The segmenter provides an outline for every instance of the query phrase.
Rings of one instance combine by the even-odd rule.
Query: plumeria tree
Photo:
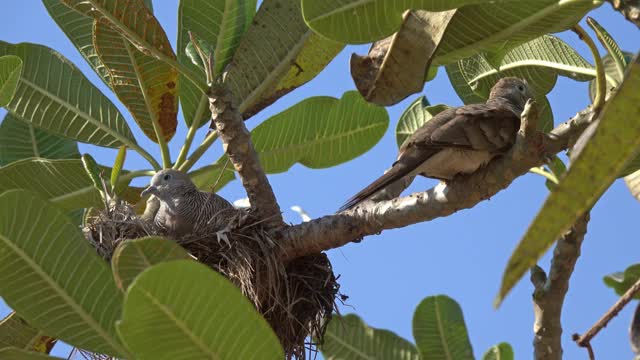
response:
[[[307,343],[318,344],[326,358],[356,359],[380,356],[385,359],[473,359],[473,354],[460,306],[447,295],[429,296],[417,306],[413,323],[415,345],[386,330],[369,328],[358,316],[331,314],[339,295],[336,279],[324,252],[384,231],[448,216],[476,205],[508,187],[517,178],[531,172],[545,177],[549,196],[507,262],[495,306],[499,306],[518,281],[529,272],[532,283],[535,319],[533,349],[535,359],[562,359],[560,312],[587,228],[590,210],[615,179],[624,177],[633,196],[640,198],[640,62],[637,55],[620,49],[613,37],[588,14],[606,1],[596,0],[414,0],[400,1],[368,0],[179,0],[177,45],[174,50],[149,0],[42,0],[42,5],[96,73],[129,112],[134,125],[70,60],[43,44],[0,42],[0,105],[9,110],[0,127],[0,295],[14,311],[0,323],[0,359],[46,359],[56,341],[63,341],[92,356],[134,359],[230,359],[305,358]],[[266,174],[283,173],[296,164],[322,169],[348,162],[375,146],[389,127],[388,107],[420,92],[439,71],[445,71],[458,96],[466,104],[486,102],[492,85],[505,76],[524,78],[536,95],[526,105],[517,139],[508,153],[469,175],[406,197],[396,194],[341,212],[287,226]],[[242,218],[229,219],[228,228],[195,239],[175,238],[154,228],[146,216],[155,209],[130,182],[168,168],[186,172],[198,189],[215,192],[237,178],[246,191],[249,205]],[[312,96],[248,129],[244,124],[277,100],[313,79],[349,44],[370,44],[369,53],[351,57],[350,70],[357,91],[347,91],[340,97]],[[591,105],[563,123],[556,123],[548,96],[559,76],[590,83]],[[593,357],[590,339],[638,292],[640,274],[636,265],[605,280],[623,297],[591,330],[574,338]],[[397,145],[447,107],[418,96],[400,117],[395,130]],[[112,163],[101,164],[78,150],[78,142],[119,150]],[[640,27],[640,6],[635,1],[611,1],[613,9]],[[589,61],[554,34],[573,30],[592,52]],[[484,359],[513,359],[511,345],[502,342],[486,352]],[[159,146],[161,157],[156,159],[131,132],[133,126]],[[201,168],[194,167],[214,144],[222,144],[224,155]],[[136,152],[149,164],[145,168],[124,170],[127,153]],[[546,271],[536,263],[554,245],[552,266]],[[170,141],[182,141],[179,153],[170,154]],[[187,128],[185,139],[174,139],[178,125]],[[587,16],[590,32],[577,24]],[[198,132],[206,134],[199,145],[193,144]],[[596,41],[605,46],[607,54],[599,54]],[[308,298],[312,310],[299,310]],[[102,246],[110,236],[114,247]]]

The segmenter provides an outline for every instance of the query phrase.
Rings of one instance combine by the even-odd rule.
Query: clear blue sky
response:
[[[530,174],[516,180],[511,187],[477,206],[445,218],[383,233],[329,252],[336,273],[341,275],[341,291],[349,296],[348,305],[341,308],[343,313],[357,312],[370,325],[391,330],[412,341],[411,321],[414,308],[426,295],[447,294],[461,303],[476,357],[480,358],[491,345],[504,341],[513,344],[518,360],[532,357],[532,287],[527,279],[522,280],[497,311],[492,306],[507,259],[546,197],[547,190],[541,177]],[[640,260],[640,243],[637,236],[640,205],[628,192],[623,182],[618,180],[593,209],[587,236],[571,282],[563,314],[565,359],[585,359],[587,354],[569,340],[572,333],[586,331],[618,298],[602,282],[602,277]],[[332,213],[348,198],[382,173],[394,160],[396,153],[394,129],[401,111],[416,98],[418,94],[389,109],[390,126],[382,141],[368,153],[348,163],[327,170],[312,170],[296,164],[288,173],[268,176],[288,221],[296,224],[301,219],[288,207],[300,204],[313,218]],[[103,84],[49,16],[39,0],[4,1],[2,5],[3,20],[0,24],[0,39],[15,43],[24,41],[44,44],[57,50],[81,68],[91,81],[109,96],[127,118],[139,141],[159,159],[159,150],[141,134],[125,109]],[[367,46],[347,48],[313,81],[283,98],[247,123],[250,127],[308,97],[318,95],[340,97],[343,92],[355,88],[349,73],[349,58],[352,52],[365,53]],[[592,342],[598,359],[630,359],[632,355],[628,341],[628,326],[635,304],[631,304]],[[549,97],[557,123],[569,118],[588,104],[587,84],[561,78]],[[637,28],[629,23],[608,4],[590,14],[612,33],[623,49],[635,53],[639,47]],[[445,72],[441,70],[436,79],[427,84],[423,92],[432,104],[441,103],[458,106],[460,102],[450,85]],[[178,0],[155,0],[155,12],[175,47]],[[90,152],[101,163],[110,164],[116,155],[113,150],[81,145],[81,152]],[[221,195],[232,201],[246,196],[243,189],[236,180],[221,191]],[[592,62],[588,49],[572,32],[560,36]],[[183,122],[170,145],[174,160],[187,130]],[[125,167],[133,169],[148,166],[139,156],[129,156]],[[222,151],[218,142],[200,163],[212,163]],[[433,180],[419,179],[409,190],[418,191],[435,185]],[[546,256],[539,264],[547,270],[550,257]],[[0,301],[0,316],[10,310]],[[58,347],[54,354],[65,355],[69,350]],[[204,137],[204,130],[196,139],[197,144]]]

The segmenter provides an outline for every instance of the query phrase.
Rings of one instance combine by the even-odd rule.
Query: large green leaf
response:
[[[472,103],[483,102],[488,98],[491,88],[500,78],[512,76],[526,80],[535,95],[536,100],[539,106],[540,115],[539,124],[542,131],[549,131],[553,126],[553,115],[546,95],[553,89],[559,75],[569,77],[578,81],[586,81],[595,77],[595,69],[570,46],[555,36],[545,35],[517,46],[506,52],[502,58],[495,66],[490,63],[485,54],[477,54],[446,66],[447,73],[454,88],[461,99],[467,104]]]
[[[504,342],[493,346],[483,355],[483,360],[514,360],[515,356],[512,348],[510,344]]]
[[[49,159],[71,159],[79,157],[78,147],[76,142],[34,127],[31,123],[18,120],[12,113],[7,113],[0,126],[0,166],[3,166],[14,161],[28,158],[37,157]]]
[[[53,357],[45,354],[14,348],[9,347],[7,348],[0,348],[0,359],[5,360],[36,360],[57,359],[62,360],[62,358],[57,357]]]
[[[630,266],[623,272],[618,272],[607,275],[603,278],[604,283],[615,291],[617,295],[621,296],[633,285],[640,279],[640,264],[635,264]],[[633,297],[636,299],[640,299],[640,294],[637,294]]]
[[[457,359],[464,360],[474,359],[473,354],[461,308],[456,301],[444,295],[426,297],[416,308],[413,319],[413,332],[417,347],[420,352],[422,360],[442,359],[453,360]]]
[[[0,56],[0,106],[4,107],[10,103],[15,93],[22,69],[22,61],[19,57],[11,55],[4,56]]]
[[[283,359],[284,355],[277,338],[267,323],[257,312],[236,286],[221,275],[202,264],[189,260],[178,260],[159,264],[151,267],[138,276],[126,293],[122,319],[118,325],[118,332],[136,358],[149,359]]]
[[[122,36],[103,22],[94,21],[93,35],[94,47],[101,61],[108,70],[112,88],[117,96],[128,109],[136,122],[142,130],[151,140],[158,142],[157,133],[161,133],[166,141],[170,140],[175,133],[177,122],[178,101],[177,96],[177,87],[178,75],[176,70],[166,63],[145,54],[140,51]]]
[[[337,165],[357,157],[371,148],[380,140],[388,126],[388,116],[385,108],[367,103],[357,91],[350,91],[343,94],[341,99],[329,97],[312,97],[301,102],[263,122],[252,131],[252,138],[256,150],[259,154],[261,163],[266,173],[277,173],[286,171],[297,162],[311,168],[324,168]]]
[[[312,79],[339,53],[343,45],[323,38],[313,33],[305,24],[300,9],[300,0],[265,0],[244,35],[229,65],[226,81],[239,102],[239,109],[244,115],[245,119],[256,113],[279,98]]]
[[[190,42],[189,31],[205,42],[212,45],[215,64],[215,73],[220,75],[231,59],[248,24],[248,14],[251,8],[255,13],[256,4],[255,0],[181,0],[179,5],[178,16],[177,58],[179,63],[187,67],[204,78],[206,74],[198,66],[194,65],[186,52],[187,46]],[[209,104],[207,96],[191,82],[181,76],[179,87],[180,101],[182,105],[185,120],[189,127],[195,118],[201,126],[210,118]]]
[[[377,0],[302,0],[302,9],[305,20],[310,28],[325,37],[344,43],[354,44],[367,43],[387,37],[398,30],[402,21],[402,14],[409,9],[421,9],[431,11],[439,11],[448,10],[475,3],[488,3],[490,0],[407,0],[399,1]]]
[[[24,159],[12,163],[0,169],[0,193],[12,189],[27,189],[54,203],[63,209],[68,210],[97,206],[103,204],[99,193],[84,169],[80,159],[49,160],[45,159]]]
[[[555,36],[546,35],[522,44],[506,52],[501,61],[497,64],[498,68],[494,67],[482,53],[458,61],[462,77],[471,87],[475,93],[486,99],[489,95],[491,88],[500,78],[510,76],[517,77],[527,80],[529,86],[536,95],[547,95],[555,85],[558,75],[566,76],[578,81],[587,81],[592,79],[596,76],[595,68],[590,64],[569,45]]]
[[[92,37],[93,19],[70,8],[61,2],[63,0],[41,0],[52,18],[57,24],[93,69],[105,83],[107,86],[111,87],[111,83],[109,78],[109,74],[96,53],[93,44]]]
[[[203,191],[218,191],[227,184],[235,179],[235,172],[232,164],[228,163],[226,167],[225,166],[226,156],[224,156],[214,164],[205,166],[189,173],[190,178],[197,188]]]
[[[390,331],[386,330],[373,328],[366,325],[361,318],[354,314],[350,314],[343,316],[334,315],[326,330],[324,341],[319,347],[326,360],[354,360],[377,359],[400,360],[419,360],[420,356],[414,345]]]
[[[578,22],[588,12],[602,4],[602,0],[513,0],[471,5],[459,9],[450,22],[441,42],[433,64],[437,65],[446,64],[482,52],[489,53],[491,59],[500,59],[505,52],[520,44],[549,33],[559,32],[568,29]]]
[[[149,267],[159,263],[172,260],[189,259],[189,254],[179,245],[174,241],[166,238],[156,237],[147,237],[133,240],[127,240],[118,245],[112,257],[112,269],[116,283],[120,289],[126,290],[136,277]]]
[[[412,103],[400,116],[396,129],[396,141],[399,148],[407,138],[428,121],[432,119],[436,115],[450,106],[441,104],[430,106],[428,102],[424,96],[421,96]]]
[[[594,204],[624,168],[626,164],[636,153],[640,145],[640,91],[640,62],[637,55],[631,65],[619,90],[605,105],[600,112],[596,129],[565,175],[556,189],[550,195],[511,256],[503,276],[499,294],[496,301],[499,304],[516,283],[529,268],[534,265],[550,246],[566,231],[571,227],[578,218]]]
[[[20,120],[31,122],[35,126],[66,137],[100,146],[113,147],[124,145],[135,148],[137,144],[128,126],[116,107],[71,63],[60,54],[51,49],[40,45],[25,43],[15,45],[0,41],[0,55],[9,54],[17,55],[23,60],[24,68],[15,97],[7,107]]]
[[[10,347],[14,347],[30,351],[34,351],[44,353],[48,353],[52,347],[54,339],[45,335],[45,333],[29,324],[15,312],[11,312],[10,314],[0,321],[0,348]]]
[[[25,190],[6,191],[0,195],[0,278],[0,296],[14,309],[29,322],[49,335],[81,348],[120,357],[126,357],[127,353],[117,338],[115,331],[115,322],[121,314],[122,299],[121,294],[116,287],[107,265],[93,250],[77,228],[60,209]]]

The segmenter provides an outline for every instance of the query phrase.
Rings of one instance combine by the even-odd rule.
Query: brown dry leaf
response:
[[[158,132],[162,133],[165,141],[169,141],[175,133],[177,125],[178,102],[177,97],[177,86],[178,76],[177,71],[168,64],[151,56],[145,55],[105,22],[95,20],[93,27],[93,45],[101,61],[107,69],[111,87],[122,102],[129,110],[136,122],[147,136],[154,142],[158,142],[154,122],[157,122]]]
[[[631,193],[636,199],[640,201],[640,170],[638,170],[624,177],[624,180]]]
[[[387,106],[395,104],[412,94],[421,91],[424,85],[426,73],[448,24],[456,10],[440,12],[432,12],[421,10],[407,10],[403,16],[403,22],[399,31],[391,37],[375,42],[372,46],[367,56],[352,55],[351,62],[351,73],[357,88],[366,100],[375,104]]]

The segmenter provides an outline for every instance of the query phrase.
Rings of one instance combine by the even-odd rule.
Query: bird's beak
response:
[[[158,191],[156,187],[152,185],[149,186],[141,192],[141,196],[143,196],[143,197],[147,195],[152,194],[156,195]]]

